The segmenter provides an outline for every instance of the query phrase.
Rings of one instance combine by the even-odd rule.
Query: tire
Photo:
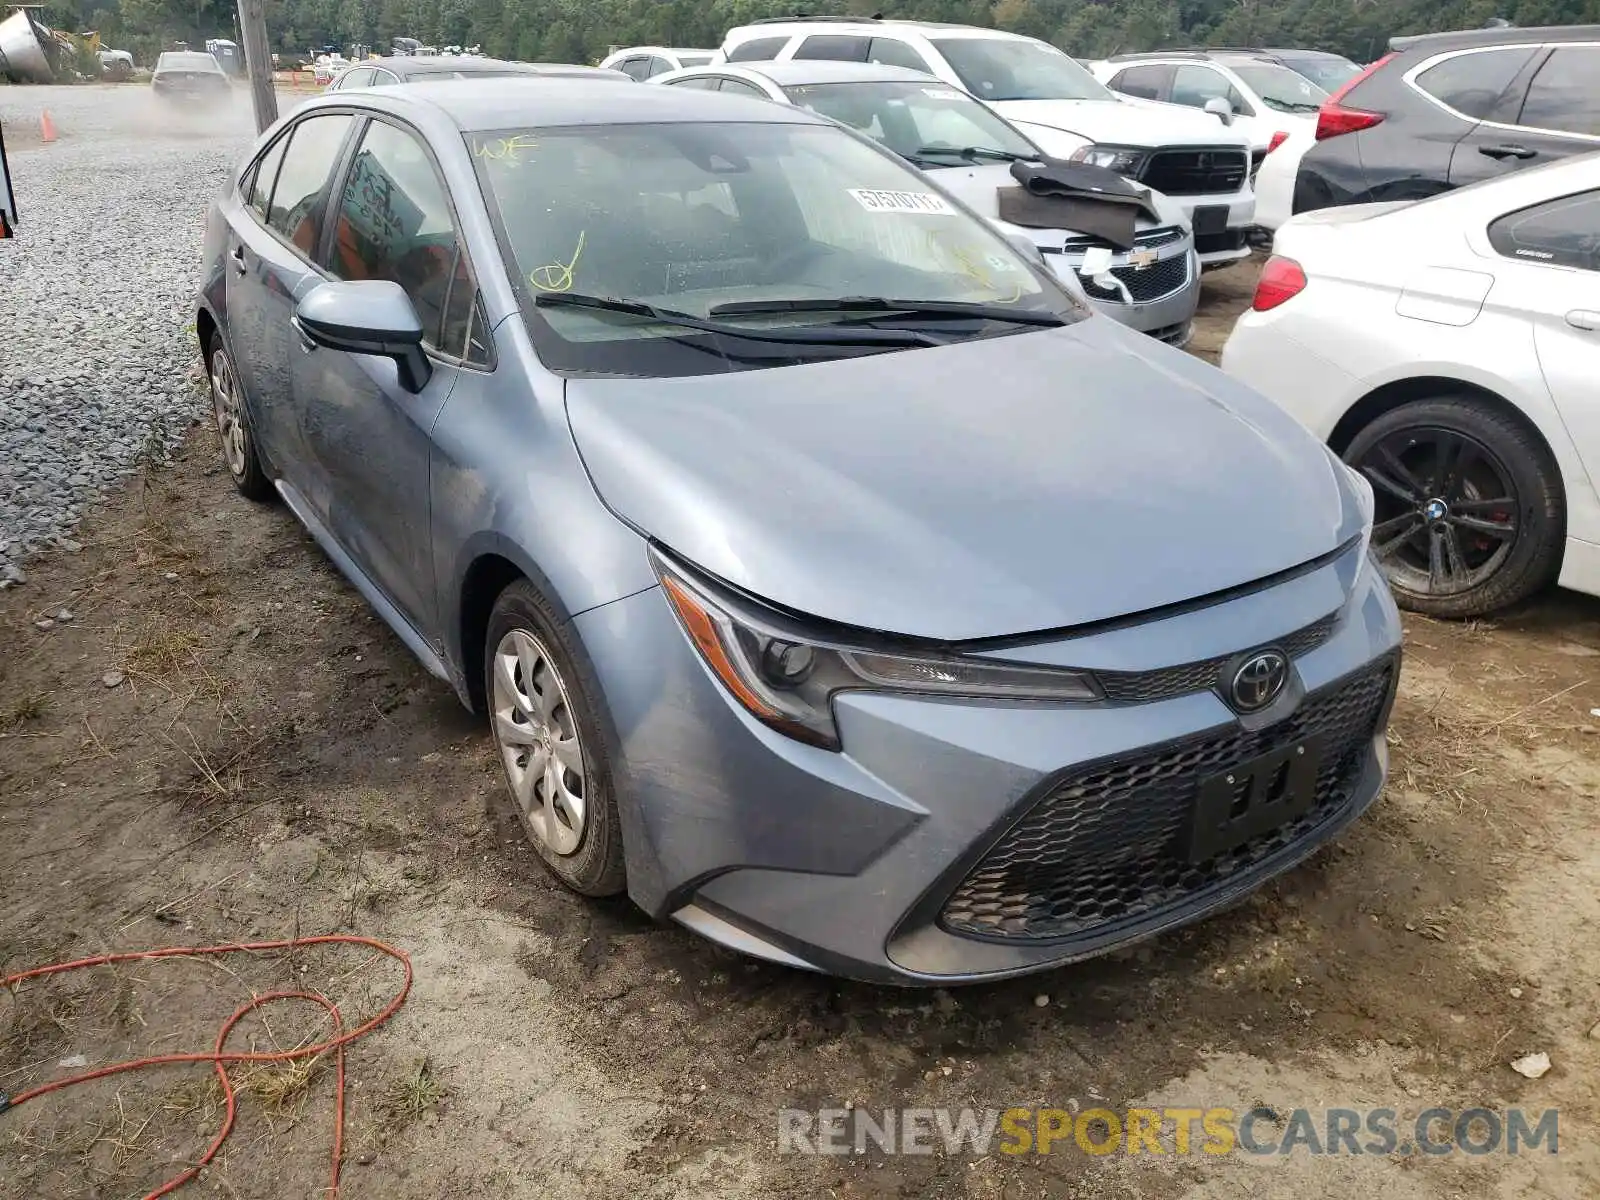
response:
[[[626,882],[620,819],[614,796],[606,739],[591,699],[600,689],[566,629],[541,593],[525,580],[517,580],[500,593],[489,618],[484,651],[484,684],[488,719],[512,801],[531,843],[552,873],[571,890],[594,898],[623,892]],[[527,684],[531,666],[534,686]]]
[[[1559,570],[1565,534],[1565,504],[1559,469],[1537,432],[1516,417],[1467,395],[1443,395],[1400,405],[1358,431],[1344,452],[1345,461],[1373,482],[1377,507],[1372,545],[1401,607],[1439,618],[1481,617],[1514,605],[1553,582]]]
[[[277,494],[261,463],[238,375],[219,332],[212,331],[206,346],[206,367],[214,419],[222,446],[222,459],[238,492],[254,502],[267,502],[275,499]]]

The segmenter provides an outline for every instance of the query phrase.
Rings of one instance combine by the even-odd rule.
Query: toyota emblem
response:
[[[1238,666],[1234,673],[1228,690],[1232,706],[1239,712],[1248,713],[1263,709],[1280,695],[1288,678],[1288,659],[1279,650],[1265,650],[1251,656]]]

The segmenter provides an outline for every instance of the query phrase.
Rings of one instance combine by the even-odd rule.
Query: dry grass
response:
[[[318,1073],[323,1059],[319,1056],[277,1064],[265,1064],[244,1075],[239,1082],[239,1090],[253,1096],[267,1114],[277,1116],[297,1116],[311,1083]]]
[[[50,703],[49,698],[44,692],[28,693],[0,711],[0,730],[9,730],[41,719],[47,711]]]
[[[378,1098],[377,1110],[382,1122],[385,1136],[422,1121],[433,1114],[449,1093],[432,1068],[431,1059],[426,1056],[419,1060],[414,1070],[389,1085]]]

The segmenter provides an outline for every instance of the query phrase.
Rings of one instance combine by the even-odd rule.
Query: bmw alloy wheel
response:
[[[569,704],[567,688],[545,646],[533,634],[515,628],[501,638],[494,652],[492,683],[492,723],[510,784],[529,830],[549,849],[561,857],[574,854],[582,845],[587,807],[586,760],[576,721]]]

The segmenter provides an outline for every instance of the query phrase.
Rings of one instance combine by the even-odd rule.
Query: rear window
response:
[[[1415,78],[1416,85],[1433,98],[1462,115],[1475,120],[1487,119],[1517,76],[1537,52],[1533,47],[1512,47],[1454,55],[1424,70]]]
[[[806,38],[792,55],[795,60],[824,60],[866,62],[869,39],[863,36],[845,35],[815,35]]]
[[[706,65],[710,63],[712,56],[709,52],[702,54],[683,54],[677,55],[681,64],[684,68]]]
[[[741,43],[726,54],[727,62],[756,61],[769,61],[775,58],[789,40],[787,36],[777,36],[752,39]]]
[[[1498,252],[1512,258],[1595,271],[1600,269],[1600,202],[1600,192],[1590,191],[1551,201],[1509,214],[1495,221],[1489,228],[1489,240]]]
[[[197,53],[169,52],[161,55],[157,63],[156,71],[220,72],[221,68],[210,54]]]

